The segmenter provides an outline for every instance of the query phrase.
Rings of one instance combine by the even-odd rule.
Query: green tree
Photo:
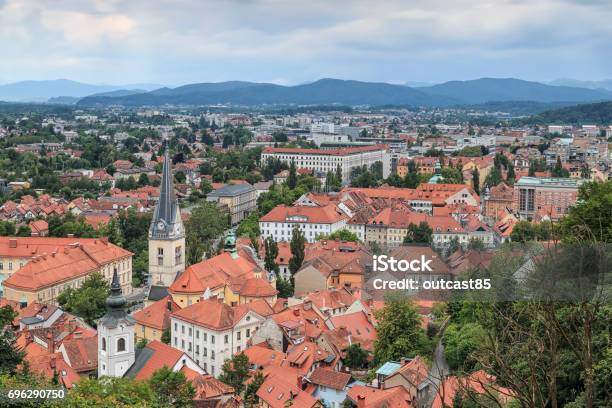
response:
[[[291,257],[289,261],[289,269],[291,273],[292,277],[292,285],[293,283],[293,276],[300,268],[304,260],[305,254],[305,247],[306,241],[304,235],[298,227],[294,227],[292,233],[292,237],[290,243]]]
[[[90,325],[95,327],[97,320],[105,314],[106,308],[106,299],[109,295],[109,285],[103,275],[98,272],[95,272],[87,277],[79,288],[75,289],[71,287],[64,290],[58,297],[58,302],[62,309],[84,319]]]
[[[244,389],[244,383],[249,375],[249,361],[247,356],[243,353],[234,354],[231,359],[226,359],[222,366],[222,372],[219,377],[219,380],[233,387],[236,393],[240,394]]]
[[[579,190],[577,204],[571,207],[567,216],[562,220],[561,225],[565,239],[571,241],[577,241],[591,239],[601,242],[612,243],[612,179],[603,183],[599,182],[588,182],[583,184]]]
[[[510,185],[514,184],[516,177],[514,166],[510,163],[508,167],[507,175],[506,176],[506,180]]]
[[[297,175],[295,162],[292,159],[289,170],[289,174],[286,181],[287,185],[290,189],[294,189],[297,185]]]
[[[152,390],[155,395],[155,400],[163,406],[182,407],[191,407],[193,404],[192,400],[195,394],[195,391],[192,385],[186,378],[183,372],[180,371],[176,372],[165,366],[155,372],[149,381]]]
[[[155,395],[148,381],[136,381],[130,378],[124,377],[104,377],[100,379],[88,378],[82,378],[79,382],[78,386],[71,389],[67,392],[66,398],[62,401],[61,405],[69,408],[92,407],[140,407],[153,406],[156,401]]]
[[[366,350],[362,349],[359,343],[352,343],[345,351],[345,356],[343,360],[345,365],[353,369],[358,369],[366,367],[368,363],[368,353]]]
[[[199,205],[192,210],[190,218],[185,224],[186,236],[186,256],[188,263],[196,263],[201,261],[204,254],[213,252],[208,250],[213,240],[220,236],[229,225],[228,219],[213,203],[202,201]]]
[[[477,193],[475,194],[480,194],[480,177],[479,172],[477,167],[475,167],[472,173],[472,182],[474,190]]]
[[[17,314],[10,305],[0,308],[0,374],[15,374],[18,365],[22,363],[25,353],[17,347],[16,342],[15,333],[12,327],[12,323]]]
[[[482,342],[486,341],[486,335],[482,327],[477,323],[471,323],[459,324],[453,323],[448,326],[444,333],[443,340],[445,357],[451,369],[470,372],[476,367],[477,361],[472,354],[477,351]]]
[[[170,344],[171,340],[171,328],[169,324],[168,326],[163,329],[161,337],[161,341],[166,344]]]
[[[481,239],[477,238],[470,238],[469,242],[468,243],[468,249],[474,250],[481,251],[485,249],[484,243]]]
[[[265,380],[265,378],[261,372],[257,372],[254,376],[251,382],[247,385],[244,396],[245,404],[246,407],[249,408],[255,407],[257,404],[258,398],[256,394],[259,389]]]
[[[484,182],[485,186],[489,187],[496,186],[502,182],[503,180],[501,172],[498,167],[493,167],[490,173],[486,177]]]
[[[413,357],[416,355],[426,356],[430,355],[432,347],[425,333],[421,328],[421,321],[416,309],[408,298],[399,295],[389,296],[385,299],[385,307],[375,312],[375,315],[378,322],[377,331],[377,337],[374,347],[374,361],[377,366],[391,360],[398,360],[403,357]]]
[[[316,240],[336,240],[354,242],[359,242],[358,236],[354,233],[348,230],[343,228],[344,229],[337,230],[330,234],[321,234],[317,235]]]
[[[551,174],[554,177],[558,177],[565,178],[569,177],[569,171],[562,166],[561,160],[559,156],[557,156],[557,160],[556,163],[552,169]]]
[[[408,230],[403,242],[406,244],[413,243],[418,243],[431,244],[433,231],[429,225],[426,221],[421,221],[418,225],[410,223],[407,230]]]
[[[279,268],[276,262],[276,258],[278,255],[278,246],[272,237],[267,237],[264,242],[264,262],[266,270],[271,272],[275,272],[278,277]]]

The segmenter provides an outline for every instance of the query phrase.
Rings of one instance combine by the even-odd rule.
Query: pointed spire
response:
[[[174,218],[174,205],[176,198],[174,190],[172,173],[171,168],[171,161],[168,148],[167,147],[164,156],[164,160],[161,183],[160,186],[160,196],[158,206],[157,216],[162,219],[167,223],[171,223]]]
[[[106,301],[107,310],[111,311],[116,310],[121,310],[127,303],[126,299],[123,295],[119,281],[117,269],[115,267],[113,274],[112,282],[110,287],[111,291],[110,295]]]
[[[156,206],[151,223],[150,234],[151,238],[164,239],[169,239],[175,232],[175,224],[181,220],[179,216],[177,221],[178,208],[178,204],[174,190],[173,179],[171,168],[172,164],[168,148],[166,148],[164,155],[164,159],[160,189],[160,193],[159,200]]]

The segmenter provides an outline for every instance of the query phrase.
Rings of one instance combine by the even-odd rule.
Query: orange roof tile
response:
[[[180,306],[173,301],[170,296],[167,296],[136,312],[132,315],[138,324],[160,330],[162,330],[170,325],[170,315],[172,312],[180,310]]]
[[[101,240],[93,240],[85,244],[75,244],[56,249],[47,254],[35,257],[4,281],[3,285],[7,287],[35,291],[77,278],[88,274],[99,269],[106,264],[133,255],[132,253],[117,246]]]

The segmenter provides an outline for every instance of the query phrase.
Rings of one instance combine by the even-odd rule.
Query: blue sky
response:
[[[185,83],[230,80],[234,79],[293,84],[329,77],[387,82],[424,81],[428,82],[485,77],[514,77],[533,80],[549,80],[561,77],[594,80],[612,77],[612,0],[501,0],[479,1],[455,0],[354,0],[350,1],[328,0],[126,0],[0,0],[0,81],[65,78],[94,83],[118,84],[151,82],[174,85]]]

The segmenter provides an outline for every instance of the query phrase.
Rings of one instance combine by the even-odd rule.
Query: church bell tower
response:
[[[101,319],[98,325],[98,376],[122,377],[125,373],[133,364],[135,360],[135,320],[125,312],[125,307],[127,302],[121,291],[117,271],[115,268],[111,285],[111,295],[107,298],[106,303],[107,312]]]
[[[175,195],[171,167],[171,161],[167,149],[164,156],[162,176],[160,187],[160,196],[153,215],[149,231],[149,238],[148,243],[150,284],[155,285],[169,287],[175,279],[185,268],[185,240],[184,227],[181,219],[179,206]]]

